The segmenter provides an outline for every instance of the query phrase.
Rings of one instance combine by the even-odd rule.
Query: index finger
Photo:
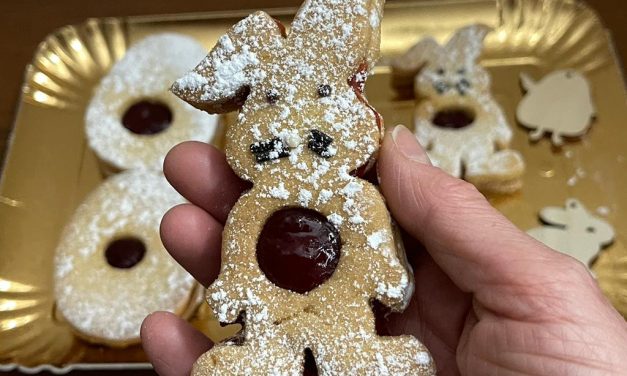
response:
[[[164,163],[164,172],[167,179],[177,191],[192,203],[206,211],[218,221],[224,223],[232,207],[244,191],[249,188],[250,184],[242,180],[234,174],[227,162],[224,153],[211,145],[199,142],[190,141],[178,145],[169,152]]]

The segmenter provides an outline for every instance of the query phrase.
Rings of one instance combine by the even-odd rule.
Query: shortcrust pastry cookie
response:
[[[189,140],[208,142],[213,138],[217,128],[218,117],[204,113],[177,99],[169,90],[171,83],[194,66],[206,53],[205,48],[194,39],[183,35],[166,33],[150,36],[133,45],[119,62],[114,65],[98,86],[86,112],[86,134],[89,145],[103,162],[106,172],[114,172],[131,169],[144,169],[161,170],[163,161],[168,151],[178,143]]]
[[[412,336],[386,337],[377,336],[371,302],[374,298],[398,311],[405,309],[413,292],[413,275],[405,261],[404,250],[396,244],[385,202],[376,188],[352,173],[369,164],[379,147],[382,134],[382,119],[366,100],[363,92],[365,81],[378,56],[383,0],[306,0],[298,13],[288,35],[283,25],[260,11],[234,25],[196,69],[173,84],[173,92],[193,105],[213,114],[240,108],[237,124],[229,128],[225,144],[228,163],[239,176],[254,183],[253,188],[242,196],[230,214],[223,233],[222,266],[218,279],[207,289],[207,300],[221,322],[241,321],[245,327],[239,338],[215,346],[195,363],[193,375],[266,374],[303,375],[305,353],[312,353],[321,375],[433,375],[436,368],[427,349]]]
[[[194,300],[192,296],[196,285],[193,278],[169,256],[160,240],[159,227],[163,214],[172,207],[185,201],[161,175],[146,171],[137,170],[123,173],[108,179],[89,195],[76,211],[64,231],[55,254],[55,273],[54,278],[57,311],[75,330],[78,335],[87,341],[115,346],[123,346],[138,343],[141,323],[146,316],[155,311],[168,311],[182,314]]]
[[[484,192],[510,193],[520,189],[525,166],[521,154],[508,148],[512,138],[512,131],[500,107],[490,92],[490,75],[476,62],[481,52],[484,38],[490,29],[482,25],[472,25],[458,30],[445,46],[440,46],[434,39],[429,37],[422,40],[393,62],[395,84],[402,89],[404,78],[414,75],[414,91],[419,102],[415,112],[415,133],[420,142],[426,148],[433,163],[454,176],[462,177]]]

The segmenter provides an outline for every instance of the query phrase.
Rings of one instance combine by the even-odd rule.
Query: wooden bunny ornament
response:
[[[413,291],[413,277],[402,248],[396,244],[385,203],[375,187],[353,175],[371,163],[381,141],[382,119],[367,102],[363,92],[365,80],[378,57],[383,0],[306,0],[298,13],[288,35],[284,27],[265,13],[259,11],[235,25],[201,63],[172,87],[173,92],[198,108],[214,113],[240,109],[238,120],[227,132],[226,151],[228,163],[241,178],[253,182],[253,188],[242,196],[229,215],[223,234],[221,275],[207,290],[207,301],[221,322],[243,321],[244,330],[238,339],[217,345],[197,361],[192,375],[260,374],[302,375],[306,350],[314,356],[320,375],[432,375],[436,370],[427,349],[412,336],[380,337],[376,333],[371,305],[373,298],[398,311],[406,307]]]
[[[521,189],[524,164],[521,154],[508,148],[512,138],[512,131],[500,107],[490,93],[490,77],[487,71],[477,63],[482,47],[484,38],[490,29],[483,25],[471,25],[458,30],[443,47],[431,38],[423,39],[405,54],[393,62],[393,70],[398,82],[414,73],[414,93],[419,100],[415,113],[415,128],[416,136],[426,149],[433,163],[455,177],[463,177],[483,191],[507,193]]]
[[[589,266],[602,248],[612,243],[615,235],[612,227],[605,221],[589,213],[583,205],[577,199],[567,199],[565,208],[555,207],[549,207],[540,211],[540,218],[548,225],[532,229],[528,231],[531,236],[552,248],[573,257]]]

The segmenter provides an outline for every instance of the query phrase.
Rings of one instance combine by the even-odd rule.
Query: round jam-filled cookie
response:
[[[104,77],[97,89],[88,107],[86,115],[86,132],[88,143],[109,170],[146,169],[160,170],[165,156],[172,147],[181,142],[191,140],[207,142],[211,140],[216,132],[218,120],[217,116],[206,114],[179,100],[169,92],[169,88],[174,80],[194,66],[197,61],[206,55],[206,49],[191,37],[174,34],[159,34],[146,38],[132,46],[121,60],[114,65],[108,75]]]
[[[196,285],[193,278],[171,258],[162,245],[159,234],[160,221],[166,210],[185,201],[168,183],[163,176],[147,171],[136,170],[123,173],[110,178],[89,195],[76,211],[63,232],[55,257],[55,292],[58,312],[75,330],[77,334],[88,341],[116,346],[124,346],[138,342],[141,323],[146,316],[155,311],[168,311],[181,314],[193,303],[192,295]]]
[[[378,56],[383,0],[306,0],[296,17],[288,35],[284,27],[265,13],[259,11],[235,25],[201,63],[172,87],[174,92],[197,107],[215,113],[241,108],[237,123],[228,129],[226,139],[226,156],[231,167],[242,178],[252,182],[254,187],[240,198],[231,212],[223,233],[221,274],[207,290],[206,298],[220,322],[243,321],[244,331],[235,339],[217,345],[197,360],[192,375],[302,375],[309,356],[323,375],[433,375],[436,368],[427,349],[413,336],[382,337],[377,334],[371,302],[375,299],[397,311],[405,309],[413,293],[414,277],[405,260],[403,249],[396,244],[389,213],[377,188],[356,176],[372,161],[381,141],[382,119],[365,99],[364,83]]]

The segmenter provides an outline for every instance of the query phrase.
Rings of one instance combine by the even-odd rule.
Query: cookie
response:
[[[512,131],[500,107],[490,92],[490,77],[487,71],[476,62],[481,52],[484,38],[489,31],[488,27],[481,25],[472,25],[458,30],[445,46],[441,46],[432,38],[423,39],[402,56],[393,61],[393,70],[397,85],[413,73],[415,95],[419,100],[414,116],[416,136],[427,151],[434,164],[456,177],[462,177],[484,192],[511,193],[521,188],[525,165],[522,156],[516,151],[508,149],[512,138]]]
[[[354,175],[367,170],[381,143],[383,120],[369,104],[363,92],[365,81],[378,56],[383,0],[307,0],[297,14],[290,32],[264,12],[258,12],[234,25],[196,69],[174,83],[172,91],[196,107],[215,114],[239,108],[238,122],[227,130],[226,153],[230,166],[241,178],[253,182],[253,188],[242,196],[229,215],[223,234],[221,274],[207,290],[206,299],[221,322],[241,321],[245,329],[236,339],[217,345],[198,360],[192,374],[198,376],[236,374],[303,374],[306,353],[312,355],[321,374],[333,375],[356,374],[431,375],[436,369],[428,350],[412,336],[384,337],[377,336],[371,302],[374,298],[400,312],[407,306],[414,289],[412,272],[405,261],[404,250],[395,243],[390,216],[376,187]]]
[[[141,323],[148,314],[157,311],[167,311],[183,314],[193,301],[192,296],[196,285],[193,278],[171,258],[161,243],[159,232],[160,221],[165,212],[173,206],[184,202],[183,198],[171,188],[163,176],[147,171],[136,170],[123,173],[108,179],[86,198],[76,211],[64,230],[57,248],[54,261],[55,272],[54,279],[57,310],[61,317],[70,324],[79,336],[87,341],[115,346],[123,346],[138,343]]]
[[[113,172],[130,169],[144,169],[161,170],[164,157],[173,146],[187,140],[192,140],[208,142],[213,138],[217,128],[218,117],[206,114],[179,100],[169,92],[169,87],[174,80],[192,68],[206,53],[205,48],[192,38],[176,34],[158,34],[144,39],[133,45],[102,80],[88,106],[85,119],[87,141],[103,163],[104,171]]]

